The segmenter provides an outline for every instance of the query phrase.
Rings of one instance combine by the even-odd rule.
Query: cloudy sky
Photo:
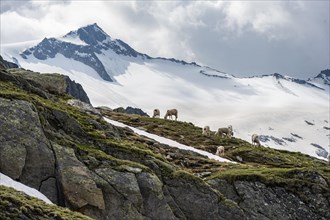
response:
[[[322,70],[329,67],[330,57],[329,34],[330,30],[329,17],[330,6],[329,1],[204,1],[112,1],[74,0],[69,1],[61,0],[52,1],[40,0],[1,0],[1,28],[0,43],[5,44],[40,39],[47,37],[61,36],[72,30],[95,22],[112,37],[123,40],[138,51],[156,57],[172,57],[189,61],[194,61],[237,76],[245,76],[278,73],[295,77],[304,78],[314,76]]]

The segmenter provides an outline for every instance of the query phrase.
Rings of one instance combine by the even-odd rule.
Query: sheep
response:
[[[259,138],[259,135],[255,134],[253,134],[252,137],[252,145],[256,144],[257,146],[261,146]]]
[[[223,134],[229,137],[230,139],[233,135],[233,130],[231,125],[230,125],[226,128],[219,128],[217,132],[216,131],[216,135],[220,135],[222,136]]]
[[[210,136],[211,133],[210,128],[209,126],[205,126],[202,131],[202,135],[205,135]]]
[[[175,117],[175,119],[176,121],[178,117],[178,113],[177,109],[170,109],[172,110],[167,110],[166,115],[165,113],[164,119],[167,119],[168,115],[172,120],[172,115],[176,116]]]
[[[158,109],[154,109],[152,118],[159,118],[160,116],[160,110]]]
[[[225,150],[224,146],[218,146],[217,148],[216,155],[219,156],[224,156],[225,152]]]

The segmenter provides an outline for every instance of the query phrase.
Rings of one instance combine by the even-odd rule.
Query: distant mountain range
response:
[[[269,75],[241,78],[204,66],[174,59],[156,58],[136,51],[126,43],[118,39],[113,39],[96,24],[91,24],[56,38],[45,38],[40,42],[25,42],[9,45],[1,45],[4,58],[13,62],[24,68],[42,72],[57,72],[67,75],[82,85],[94,106],[108,106],[112,108],[132,106],[140,108],[151,115],[154,108],[160,108],[162,116],[168,108],[177,108],[179,112],[179,120],[192,122],[200,126],[210,125],[212,130],[231,124],[234,128],[234,135],[246,140],[250,140],[252,133],[262,134],[262,144],[270,147],[302,152],[320,158],[325,158],[329,151],[329,102],[330,70],[323,70],[313,78],[306,80],[293,78],[276,73]]]

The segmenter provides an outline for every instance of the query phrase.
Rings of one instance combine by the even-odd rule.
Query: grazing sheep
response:
[[[167,119],[168,116],[172,119],[173,114],[175,116],[175,120],[177,120],[178,116],[178,112],[177,109],[170,109],[172,110],[167,110],[166,115],[165,113],[164,119]]]
[[[259,138],[259,135],[255,134],[253,134],[252,137],[252,145],[256,144],[257,146],[261,146]]]
[[[211,133],[210,128],[209,126],[206,126],[203,128],[202,135],[205,135],[210,136]]]
[[[225,152],[225,150],[224,146],[218,146],[217,148],[216,155],[219,156],[224,156]]]
[[[158,109],[154,109],[153,113],[153,117],[151,118],[159,118],[160,116],[160,110]]]
[[[233,130],[231,125],[230,125],[226,128],[219,128],[217,132],[216,131],[216,135],[220,135],[220,136],[224,135],[229,137],[230,139],[233,135]]]

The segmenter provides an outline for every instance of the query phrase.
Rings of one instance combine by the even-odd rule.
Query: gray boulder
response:
[[[59,175],[59,180],[63,193],[66,205],[74,210],[81,210],[82,208],[89,209],[88,205],[89,206],[95,207],[101,210],[105,210],[105,205],[102,191],[96,184],[94,180],[94,174],[81,162],[77,159],[74,153],[73,149],[61,146],[57,144],[53,143],[53,148],[56,156],[57,162],[57,171]]]
[[[57,195],[55,182],[45,184],[45,180],[55,176],[55,160],[49,141],[44,135],[37,111],[34,105],[28,102],[19,100],[11,100],[0,98],[0,130],[4,132],[0,132],[0,171],[10,177],[38,190],[42,189],[42,192],[54,192],[52,193],[47,193],[51,200],[57,198]]]

